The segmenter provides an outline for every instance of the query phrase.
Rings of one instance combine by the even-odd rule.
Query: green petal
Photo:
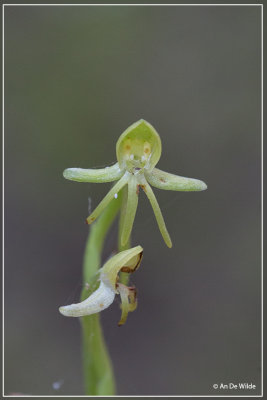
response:
[[[80,182],[87,182],[98,183],[111,182],[117,180],[122,177],[123,173],[120,168],[118,162],[112,166],[101,169],[89,169],[73,168],[69,168],[63,171],[63,175],[66,179],[75,181]]]
[[[128,177],[127,172],[111,189],[99,204],[95,209],[93,212],[86,220],[87,223],[90,224],[97,218],[109,203],[128,181]]]
[[[121,245],[124,246],[127,242],[131,233],[135,216],[137,208],[138,202],[138,191],[139,189],[136,178],[133,174],[129,179],[128,184],[128,192],[126,209],[125,211],[123,223],[121,237]]]
[[[121,191],[121,201],[120,214],[119,221],[118,238],[118,242],[119,250],[122,251],[131,247],[131,238],[130,236],[127,242],[123,247],[121,244],[121,238],[122,230],[124,225],[124,221],[126,216],[126,210],[128,194],[128,186],[127,184]],[[127,282],[123,282],[124,284]]]
[[[154,212],[158,225],[159,229],[166,244],[170,249],[172,247],[172,243],[168,232],[165,223],[158,203],[153,191],[147,182],[146,182],[144,178],[142,181],[142,185],[140,185],[146,194],[150,202]]]
[[[165,172],[158,169],[154,168],[151,173],[145,172],[146,179],[151,185],[160,189],[178,191],[201,191],[207,189],[207,185],[203,181],[196,179],[183,177]]]

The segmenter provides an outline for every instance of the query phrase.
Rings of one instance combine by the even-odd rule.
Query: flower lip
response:
[[[151,171],[155,166],[159,160],[161,155],[161,141],[159,135],[151,124],[144,120],[140,119],[125,130],[117,141],[116,150],[117,158],[121,169],[125,169],[132,173],[139,173],[139,171],[144,169]]]

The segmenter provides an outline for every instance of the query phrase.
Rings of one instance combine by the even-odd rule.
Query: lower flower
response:
[[[118,326],[123,325],[127,319],[128,313],[135,310],[137,306],[136,289],[135,287],[128,287],[119,282],[119,272],[133,273],[139,266],[142,258],[143,250],[141,246],[136,246],[136,247],[123,251],[110,258],[99,271],[100,275],[100,285],[87,299],[82,302],[60,307],[59,310],[62,315],[70,317],[80,317],[97,313],[109,307],[113,303],[116,294],[120,294],[122,303],[121,304],[122,313]]]

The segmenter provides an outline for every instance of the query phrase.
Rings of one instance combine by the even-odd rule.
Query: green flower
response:
[[[161,141],[158,134],[151,124],[146,121],[141,119],[126,129],[119,138],[116,145],[117,163],[112,166],[101,169],[91,169],[69,168],[64,171],[63,176],[67,179],[82,182],[93,182],[97,183],[118,181],[111,189],[100,203],[86,220],[89,225],[95,220],[114,197],[116,198],[119,191],[126,185],[128,186],[127,204],[126,205],[121,237],[121,244],[126,245],[131,232],[136,212],[138,201],[139,188],[142,188],[149,200],[153,209],[159,228],[164,240],[168,247],[172,247],[172,243],[163,218],[159,205],[150,185],[160,189],[179,191],[201,191],[206,189],[207,185],[202,181],[195,179],[187,178],[171,174],[160,170],[155,167],[159,160],[161,155]]]
[[[116,294],[120,294],[122,303],[121,302],[122,314],[118,325],[123,325],[126,321],[129,312],[134,311],[137,306],[136,291],[135,287],[128,287],[119,282],[119,272],[132,273],[138,268],[141,262],[143,251],[142,246],[136,246],[136,247],[123,251],[110,258],[98,272],[100,275],[100,283],[98,288],[85,300],[79,303],[69,305],[60,307],[59,310],[62,315],[72,317],[79,317],[89,315],[100,312],[109,307],[113,303]]]

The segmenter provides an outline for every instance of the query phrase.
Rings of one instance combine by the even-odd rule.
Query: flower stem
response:
[[[99,314],[95,314],[81,318],[82,332],[82,349],[85,391],[86,395],[115,395],[115,381],[111,362],[105,342],[100,322]],[[117,198],[112,200],[98,219],[91,227],[86,245],[83,266],[83,281],[84,287],[81,294],[81,301],[88,297],[95,288],[97,281],[97,272],[101,265],[101,255],[106,235],[120,208],[121,204],[121,195],[119,193]],[[85,288],[89,283],[89,289]]]

